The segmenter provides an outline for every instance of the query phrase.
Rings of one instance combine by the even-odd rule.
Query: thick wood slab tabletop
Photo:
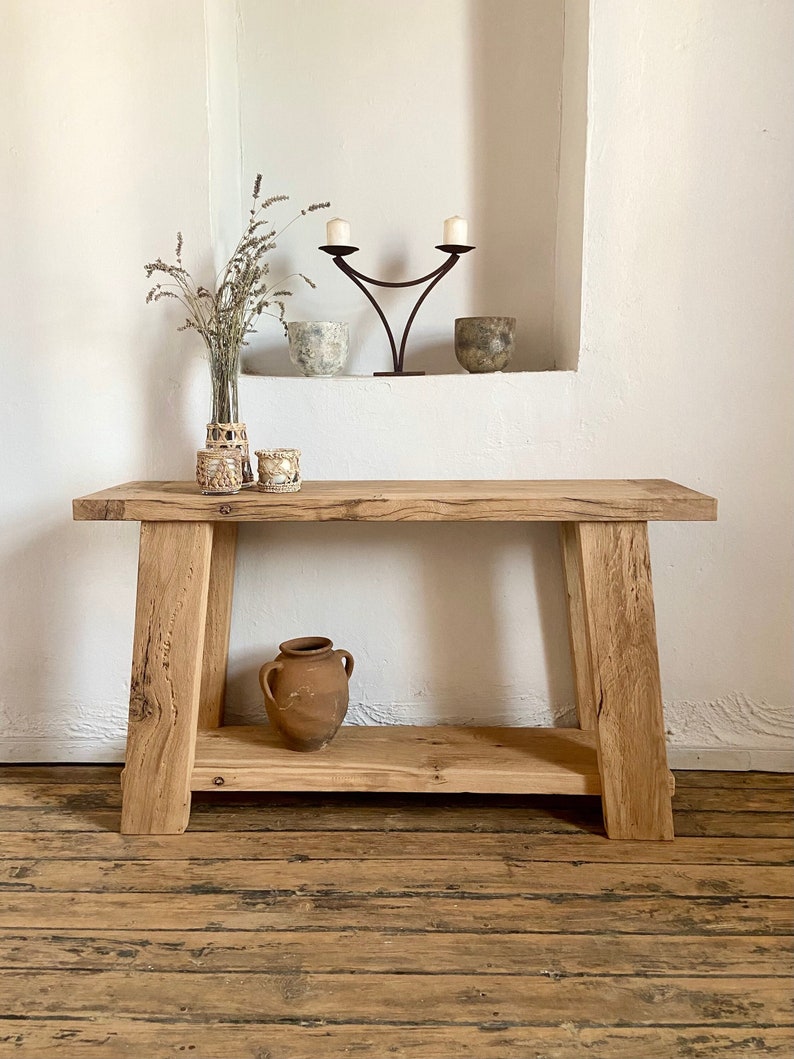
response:
[[[188,521],[264,522],[269,521],[591,521],[712,521],[718,516],[716,499],[664,479],[660,480],[341,481],[305,481],[300,492],[283,494],[259,492],[255,487],[230,496],[203,496],[193,482],[131,482],[73,500],[73,511],[75,520]]]

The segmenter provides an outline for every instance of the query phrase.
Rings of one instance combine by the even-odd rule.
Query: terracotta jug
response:
[[[302,637],[286,641],[280,645],[280,653],[275,660],[265,664],[260,670],[259,679],[265,698],[265,706],[270,722],[289,749],[307,752],[323,749],[335,735],[345,716],[349,701],[348,682],[354,668],[354,659],[347,650],[334,650],[332,641],[324,637]]]

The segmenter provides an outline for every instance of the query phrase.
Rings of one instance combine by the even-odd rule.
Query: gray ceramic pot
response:
[[[290,358],[292,362],[304,376],[326,377],[335,375],[342,369],[348,356],[349,338],[348,324],[344,322],[316,322],[298,321],[288,323],[289,348]]]
[[[515,347],[516,319],[511,317],[475,317],[455,319],[455,354],[459,363],[470,373],[483,373],[503,370],[509,363]]]

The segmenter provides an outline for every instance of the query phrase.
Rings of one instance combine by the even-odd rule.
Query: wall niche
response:
[[[475,252],[462,259],[427,299],[412,329],[406,365],[437,374],[460,373],[451,344],[456,316],[513,315],[518,321],[514,371],[576,370],[579,352],[587,95],[588,0],[390,0],[237,0],[236,8],[219,0],[209,13],[210,117],[214,181],[234,205],[234,215],[216,218],[217,228],[236,231],[253,175],[262,170],[265,192],[291,194],[281,215],[319,199],[331,199],[332,211],[305,216],[286,233],[274,257],[274,275],[304,270],[318,286],[296,290],[289,319],[349,320],[352,336],[348,374],[365,375],[391,367],[383,328],[365,298],[317,247],[325,241],[325,219],[338,214],[351,221],[358,270],[388,280],[415,278],[438,266],[443,219],[455,213],[467,217]],[[265,323],[252,339],[245,370],[257,374],[294,374],[279,327]],[[416,297],[417,289],[384,292],[382,303],[398,335]]]

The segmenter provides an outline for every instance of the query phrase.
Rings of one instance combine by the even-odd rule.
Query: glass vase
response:
[[[214,350],[210,352],[210,369],[212,388],[211,419],[207,426],[206,445],[207,449],[239,448],[241,456],[243,484],[244,488],[252,486],[255,480],[250,461],[249,445],[245,423],[239,421],[238,397],[238,368],[239,358],[223,358],[218,356]]]
[[[254,482],[254,477],[251,465],[246,425],[238,422],[214,422],[207,423],[206,448],[216,450],[234,448],[239,449],[241,458],[242,470],[243,488],[250,487]]]

